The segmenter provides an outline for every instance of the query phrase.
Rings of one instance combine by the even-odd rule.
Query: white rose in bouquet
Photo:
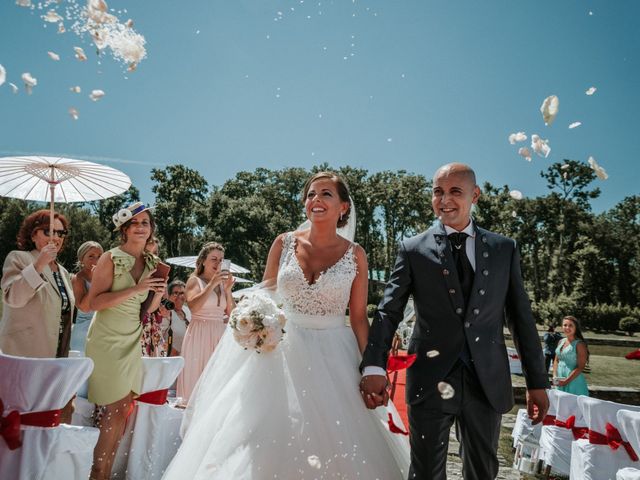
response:
[[[229,324],[233,331],[234,338],[239,345],[246,349],[252,349],[259,353],[273,351],[282,339],[284,332],[283,328],[286,320],[282,311],[278,307],[276,303],[263,292],[259,291],[248,296],[240,302],[231,314]]]

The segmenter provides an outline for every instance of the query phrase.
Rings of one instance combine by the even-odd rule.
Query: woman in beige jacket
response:
[[[18,235],[18,250],[11,251],[5,259],[1,284],[3,299],[3,313],[0,322],[0,350],[5,354],[28,357],[68,357],[72,317],[74,309],[74,295],[68,271],[55,260],[62,247],[67,234],[68,222],[63,215],[55,213],[53,235],[49,237],[49,210],[39,210],[29,215],[23,222]]]

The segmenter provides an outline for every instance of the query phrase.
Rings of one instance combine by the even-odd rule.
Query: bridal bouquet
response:
[[[233,331],[233,336],[237,343],[245,349],[252,349],[259,353],[272,351],[282,339],[286,320],[283,312],[271,298],[262,292],[256,292],[244,298],[230,314],[229,325]]]

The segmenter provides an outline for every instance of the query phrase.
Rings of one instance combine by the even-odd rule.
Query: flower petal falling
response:
[[[55,61],[59,61],[60,60],[60,56],[54,52],[50,51],[47,52],[47,53],[50,58]]]
[[[551,95],[544,100],[540,108],[543,118],[545,125],[550,126],[554,121],[558,113],[559,109],[559,98],[555,95]]]
[[[451,399],[455,395],[455,391],[453,387],[449,384],[445,382],[439,382],[437,386],[439,392],[443,400]]]
[[[73,47],[75,52],[75,58],[76,58],[80,61],[86,61],[87,59],[87,57],[84,51],[81,47]]]
[[[520,149],[519,147],[518,154],[521,156],[526,160],[530,162],[532,161],[532,156],[530,150],[526,147],[521,147]]]
[[[78,120],[79,116],[79,113],[77,109],[72,107],[70,107],[68,112],[72,119],[74,120]]]
[[[26,90],[29,95],[32,93],[32,89],[37,85],[37,79],[32,76],[29,72],[24,72],[21,77],[25,85]]]
[[[92,90],[91,94],[89,96],[91,100],[95,102],[105,96],[105,92],[103,90],[95,89],[97,90]]]
[[[597,90],[597,88],[595,87],[590,87],[590,88],[586,90],[585,94],[589,96],[592,96]]]
[[[524,132],[516,132],[518,133],[513,133],[509,135],[508,139],[510,144],[514,145],[517,141],[518,142],[526,141],[528,137],[527,136]]]
[[[578,121],[570,124],[568,128],[571,129],[577,128],[578,127],[582,125],[582,123]]]
[[[548,145],[548,140],[540,138],[537,134],[533,134],[531,138],[531,147],[534,153],[535,153],[542,157],[546,158],[549,156],[551,149]]]
[[[63,21],[63,18],[54,10],[49,10],[46,14],[42,16],[43,20],[49,23],[57,23]]]
[[[523,199],[523,195],[521,191],[517,190],[511,190],[509,193],[510,197],[514,199],[515,200],[521,200]]]
[[[595,172],[597,177],[601,180],[606,180],[608,177],[608,175],[603,167],[600,166],[592,156],[590,156],[588,160],[588,162],[590,166],[594,171]]]
[[[0,63],[0,86],[4,84],[6,80],[6,70]]]

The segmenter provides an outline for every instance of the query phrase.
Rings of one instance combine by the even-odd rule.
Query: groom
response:
[[[509,411],[514,404],[508,359],[503,334],[503,325],[508,325],[520,356],[527,387],[527,409],[535,425],[546,415],[548,401],[545,389],[549,387],[540,342],[521,275],[519,253],[513,240],[480,228],[471,219],[470,212],[480,195],[473,170],[467,165],[452,162],[439,168],[433,178],[432,206],[440,221],[425,232],[400,242],[396,262],[370,330],[369,341],[363,356],[363,376],[360,388],[367,407],[374,408],[387,402],[385,369],[394,334],[401,319],[409,296],[413,296],[417,318],[407,352],[418,355],[416,361],[407,371],[406,397],[410,427],[411,461],[409,480],[446,479],[446,463],[450,428],[455,423],[461,446],[464,479],[493,480],[498,474],[497,452],[501,414]]]

